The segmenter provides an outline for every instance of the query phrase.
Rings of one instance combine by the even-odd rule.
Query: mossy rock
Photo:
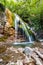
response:
[[[7,47],[4,45],[1,46],[0,44],[0,53],[2,53],[6,51]]]
[[[11,59],[10,55],[3,55],[2,58],[5,62],[9,62],[10,58]]]
[[[4,37],[0,37],[0,42],[2,42],[7,41],[5,40],[9,37],[6,35],[2,36]]]

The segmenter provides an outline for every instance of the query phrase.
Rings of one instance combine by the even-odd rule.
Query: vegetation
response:
[[[42,15],[43,11],[43,0],[23,0],[25,1],[21,0],[20,1],[18,0],[16,2],[13,0],[1,0],[0,2],[4,4],[5,6],[5,7],[9,8],[12,12],[16,13],[26,22],[30,25],[31,28],[31,26],[34,27],[35,31],[42,29],[43,29],[43,13]]]
[[[6,41],[8,37],[6,34],[5,36],[1,37],[0,38],[0,42]]]

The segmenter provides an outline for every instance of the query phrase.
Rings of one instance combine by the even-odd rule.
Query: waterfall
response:
[[[26,26],[24,22],[16,13],[15,15],[15,21],[14,19],[15,25],[15,43],[13,44],[18,44],[17,39],[18,36],[20,36],[16,33],[18,33],[18,22],[19,24],[19,21],[22,26],[23,31],[25,31],[25,33],[28,38],[28,42],[32,42],[33,34],[32,37],[28,31],[30,29],[32,31],[28,25],[27,23]],[[29,28],[28,30],[26,29]],[[24,36],[24,33],[23,34]]]
[[[28,41],[31,42],[32,42],[32,39],[30,38],[32,38],[27,30],[27,29],[23,21],[21,21],[21,23],[28,37]],[[27,26],[28,26],[28,25],[27,24]]]
[[[15,21],[14,19],[15,25],[15,43],[17,43],[17,38],[18,34],[17,36],[18,30],[18,24],[19,20],[18,15],[15,14]]]
[[[29,34],[29,42],[32,42],[31,37]]]

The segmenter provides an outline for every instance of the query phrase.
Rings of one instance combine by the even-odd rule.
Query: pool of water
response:
[[[24,47],[27,46],[32,47],[32,46],[34,42],[23,42],[19,43],[15,42],[17,43],[13,43],[13,46],[20,46]]]
[[[43,48],[43,45],[41,45],[41,42],[37,42],[33,41],[34,42],[26,42],[16,43],[18,42],[10,44],[10,46],[13,46],[19,48],[20,47],[24,47],[22,48],[27,47],[34,47],[32,48],[36,47],[40,47]]]

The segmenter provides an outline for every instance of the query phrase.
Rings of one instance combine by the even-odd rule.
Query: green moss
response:
[[[15,16],[13,12],[12,15],[12,20],[13,20],[12,25],[14,28],[15,23],[14,25]]]
[[[2,59],[5,61],[9,61],[10,60],[10,56],[9,55],[6,55],[2,56]]]
[[[9,37],[6,35],[0,38],[0,42],[7,41],[5,40]]]

